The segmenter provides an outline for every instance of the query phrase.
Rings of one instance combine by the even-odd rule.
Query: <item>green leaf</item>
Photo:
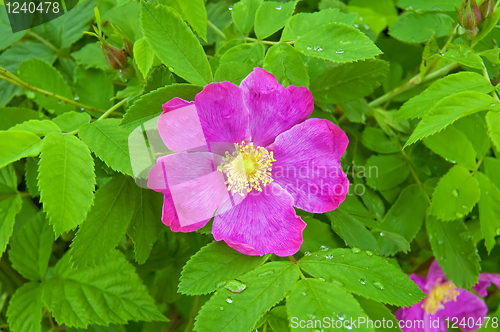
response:
[[[155,56],[154,52],[143,37],[135,42],[133,47],[134,59],[136,63],[144,78],[148,76],[149,71],[152,67]]]
[[[77,138],[71,135],[66,135],[51,133],[44,138],[39,164],[38,186],[41,194],[41,202],[57,237],[63,233],[73,229],[83,222],[94,200],[94,190],[95,180],[93,159],[87,146]]]
[[[331,24],[323,25],[298,38],[294,45],[296,49],[305,55],[325,59],[337,63],[351,62],[361,60],[372,59],[381,52],[377,46],[365,35],[357,29],[348,25],[340,23],[333,23]]]
[[[114,170],[128,175],[133,176],[131,161],[128,148],[128,137],[130,132],[124,128],[119,126],[120,120],[118,119],[103,119],[105,120],[96,121],[90,124],[85,124],[80,127],[78,134],[82,141],[87,144],[94,153],[110,167]]]
[[[294,329],[300,327],[299,321],[315,321],[320,320],[323,324],[320,326],[331,331],[339,329],[335,324],[339,319],[343,325],[340,330],[345,331],[352,330],[351,320],[355,321],[366,320],[367,316],[359,304],[350,293],[346,292],[343,288],[333,283],[321,281],[309,278],[303,279],[296,283],[288,297],[286,305],[288,316],[292,317],[290,326]],[[361,331],[376,331],[363,323],[356,326],[356,330]]]
[[[405,145],[405,147],[410,145],[445,128],[459,119],[466,116],[485,110],[496,110],[500,109],[500,103],[487,94],[478,92],[467,91],[453,94],[437,102],[425,115]]]
[[[79,327],[86,328],[89,324],[106,325],[113,323],[125,324],[128,320],[159,321],[166,321],[165,317],[159,312],[138,275],[135,273],[135,269],[119,251],[113,251],[100,265],[83,268],[77,270],[71,267],[69,255],[65,255],[55,266],[53,278],[46,280],[43,291],[43,302],[60,325],[64,324],[69,327]]]
[[[490,157],[486,157],[484,160],[484,169],[486,174],[499,189],[500,187],[500,160],[495,158]]]
[[[420,12],[431,11],[438,11],[448,12],[453,11],[460,6],[462,0],[441,0],[437,3],[432,1],[424,0],[399,0],[398,4],[397,4],[400,8],[408,10],[412,10]]]
[[[374,155],[367,160],[366,167],[368,173],[366,181],[369,186],[377,190],[388,190],[404,182],[410,174],[410,171],[406,161],[400,154],[392,154],[390,155],[382,155],[378,156]],[[372,176],[372,171],[374,172]]]
[[[275,45],[268,49],[263,65],[264,69],[272,73],[282,85],[287,86],[292,85],[309,87],[309,76],[303,60],[294,48],[288,44],[284,43]]]
[[[483,76],[473,72],[460,72],[458,73],[449,75],[441,79],[437,80],[423,92],[407,101],[398,112],[398,117],[402,119],[420,117],[424,116],[427,112],[433,108],[436,103],[449,96],[456,93],[468,91],[473,91],[487,93],[491,92],[494,88],[487,79],[486,80]]]
[[[287,314],[286,307],[284,306],[277,306],[270,311],[268,315],[267,322],[271,328],[274,332],[290,332],[290,328],[289,325],[290,325]]]
[[[36,156],[40,153],[41,145],[41,140],[36,134],[24,131],[0,131],[0,150],[2,153],[0,156],[0,168],[5,166],[22,158],[32,156]]]
[[[383,322],[385,319],[386,323],[381,325],[383,326],[379,328],[374,327],[376,331],[393,331],[395,328],[397,332],[403,331],[399,327],[399,323],[397,319],[391,311],[384,305],[382,303],[367,299],[359,296],[355,296],[355,298],[359,303],[364,311],[373,322],[378,321]],[[393,328],[389,328],[390,323],[389,325],[388,321],[392,321]]]
[[[203,306],[199,312],[194,327],[194,331],[202,332],[243,331],[248,331],[253,328],[261,316],[273,306],[282,300],[294,284],[299,277],[299,268],[294,264],[290,262],[271,262],[260,267],[240,277],[239,280],[246,285],[246,289],[239,293],[234,293],[227,289],[223,288],[214,294]]]
[[[428,137],[423,141],[426,146],[435,153],[441,156],[452,163],[457,163],[465,167],[470,170],[476,170],[476,153],[472,144],[463,133],[452,126],[449,126],[440,132]]]
[[[123,118],[120,125],[130,129],[134,129],[143,123],[161,114],[162,110],[162,105],[171,99],[177,97],[186,100],[194,100],[194,96],[202,90],[202,87],[186,84],[174,84],[156,90],[144,95],[140,98],[128,109]]]
[[[116,176],[96,191],[96,195],[95,203],[89,213],[86,221],[81,226],[71,244],[71,261],[75,267],[81,267],[89,265],[94,265],[101,262],[104,258],[109,256],[125,234],[134,212],[135,190],[135,184],[129,177],[123,176]]]
[[[261,65],[263,61],[265,52],[265,48],[263,44],[259,43],[245,43],[233,47],[228,50],[222,55],[220,59],[220,63],[234,62],[234,61],[252,64],[255,65]]]
[[[362,138],[362,144],[371,150],[376,152],[389,154],[392,153],[396,153],[400,151],[400,146],[397,137],[389,137],[381,130],[377,128],[372,127],[368,127],[363,131]]]
[[[71,112],[67,112],[60,115],[51,120],[58,125],[60,129],[64,132],[71,132],[79,129],[82,125],[90,122],[91,118],[89,114],[82,112],[83,113],[72,111]]]
[[[232,15],[233,21],[238,31],[247,36],[253,27],[257,10],[264,0],[241,0],[233,5],[231,13]]]
[[[197,38],[172,8],[161,5],[155,7],[152,3],[146,2],[141,2],[141,25],[144,37],[159,59],[179,76],[191,83],[203,86],[212,81],[212,72],[205,53]]]
[[[193,29],[203,40],[207,41],[207,11],[205,7],[205,0],[177,0],[179,5],[182,10],[183,15],[186,20]]]
[[[488,135],[487,127],[486,123],[484,119],[484,114],[479,114],[477,113],[458,120],[452,125],[457,129],[464,134],[467,138],[472,144],[474,148],[476,156],[476,159],[481,159],[484,157],[491,147],[491,143],[490,139]]]
[[[440,180],[433,193],[432,202],[430,209],[431,214],[445,221],[449,221],[462,218],[469,213],[478,201],[480,196],[480,190],[478,181],[471,175],[467,169],[460,165],[456,165],[449,170]]]
[[[26,31],[20,31],[13,34],[12,30],[7,13],[7,11],[0,11],[0,51],[5,49],[16,42],[20,40],[26,33]]]
[[[22,205],[22,200],[20,195],[17,194],[13,195],[9,195],[10,197],[0,200],[0,258],[7,246],[7,245],[12,234],[15,220],[15,216],[20,212]]]
[[[256,12],[255,21],[255,33],[258,39],[264,39],[270,36],[282,28],[289,21],[293,14],[297,1],[291,1],[286,3],[273,1],[264,1],[259,7]]]
[[[388,226],[396,231],[400,235],[404,237],[410,244],[414,239],[421,227],[424,221],[428,204],[428,198],[426,192],[416,184],[407,187],[403,190],[396,201],[387,213],[383,220],[383,225]],[[397,247],[391,240],[386,237],[380,237],[379,241],[380,251],[381,255],[394,255],[397,251]]]
[[[14,168],[12,164],[2,168],[0,168],[0,194],[16,194],[17,192],[17,186],[18,186],[16,173]]]
[[[458,288],[469,288],[477,283],[480,267],[479,263],[480,259],[477,253],[476,247],[470,233],[464,223],[460,220],[445,223],[428,214],[426,221],[426,226],[430,243],[436,259],[446,275]]]
[[[445,53],[438,55],[441,57],[453,61],[457,62],[468,67],[479,69],[483,69],[483,61],[480,56],[475,53],[471,48],[465,45],[451,45]]]
[[[56,124],[49,120],[29,120],[22,123],[16,125],[10,128],[9,131],[20,131],[31,132],[36,134],[40,136],[44,136],[52,132],[60,132],[60,128]]]
[[[370,114],[371,110],[367,102],[363,97],[359,99],[348,103],[344,103],[340,105],[349,121],[359,123],[365,123],[366,118],[364,114]]]
[[[490,253],[496,243],[495,238],[496,236],[500,235],[500,207],[498,203],[500,200],[500,191],[496,185],[484,174],[480,172],[475,173],[475,177],[478,181],[481,192],[481,199],[478,203],[481,229],[485,239],[485,245]]]
[[[357,13],[349,13],[347,14],[339,11],[339,9],[326,9],[319,12],[309,13],[299,13],[293,16],[285,26],[281,38],[282,41],[294,41],[301,36],[306,34],[313,29],[326,24],[335,23],[343,23],[347,25],[352,25],[357,17]]]
[[[35,157],[35,158],[28,157],[26,161],[25,168],[25,179],[26,185],[31,196],[34,197],[39,197],[40,195],[37,182],[38,172],[38,164],[39,158]]]
[[[136,261],[140,264],[144,264],[151,252],[153,246],[160,232],[160,227],[163,225],[161,221],[161,215],[163,200],[163,196],[149,189],[140,188],[136,193],[135,202],[135,210],[128,228],[127,233],[128,235],[134,243]]]
[[[332,230],[330,225],[313,218],[309,217],[302,217],[307,224],[307,226],[303,232],[303,242],[300,248],[301,253],[316,251],[320,249],[325,247],[330,248],[342,247],[342,245],[333,235]]]
[[[389,66],[388,62],[380,60],[370,60],[362,62],[349,63],[334,67],[329,69],[323,74],[311,82],[311,90],[317,102],[338,104],[353,101],[366,96],[373,92],[376,87],[380,86],[381,82],[387,74]]]
[[[399,306],[408,306],[418,302],[426,296],[411,279],[399,269],[384,259],[369,252],[363,252],[356,248],[354,249],[336,249],[325,252],[321,252],[304,257],[299,262],[299,266],[308,273],[317,278],[321,277],[331,282],[335,280],[338,283],[342,284],[346,290],[362,296],[376,301]]]
[[[229,62],[221,63],[218,67],[215,73],[214,80],[216,82],[220,82],[227,81],[231,82],[236,85],[240,85],[241,81],[249,75],[253,71],[254,65],[247,63],[231,61]]]
[[[85,45],[79,50],[75,52],[71,53],[71,55],[77,64],[82,67],[86,69],[93,68],[104,70],[108,69],[109,67],[102,52],[101,47],[96,43],[91,43]]]
[[[180,280],[179,288],[179,292],[189,295],[198,295],[207,294],[226,284],[226,281],[236,278],[245,273],[263,264],[269,257],[249,256],[243,254],[229,247],[224,242],[212,242],[198,251],[184,266]]]
[[[57,69],[47,62],[40,59],[36,58],[22,62],[18,69],[19,78],[28,83],[36,87],[44,90],[50,93],[59,95],[71,100],[73,99],[73,95],[69,86]],[[57,99],[41,93],[36,93],[36,102],[46,109],[49,110],[54,110],[58,114],[68,111],[75,110],[73,105],[64,103]]]
[[[339,209],[326,213],[327,217],[331,220],[331,227],[349,246],[362,248],[364,250],[370,250],[378,253],[378,246],[377,241],[373,235],[364,225],[365,217],[349,213],[339,208]]]
[[[108,79],[103,71],[96,69],[90,69],[86,70],[80,66],[75,68],[74,78],[75,82],[74,87],[75,97],[77,97],[79,102],[96,108],[107,109],[113,105],[112,99],[114,95],[114,88],[112,82]]]
[[[18,271],[24,277],[33,281],[41,280],[45,275],[52,250],[52,246],[54,242],[54,236],[52,227],[50,226],[42,213],[38,213],[35,217],[31,219],[21,227],[19,231],[14,234],[11,243],[11,248],[9,251],[9,259],[12,263],[12,267]]]
[[[43,285],[37,282],[28,282],[17,289],[10,302],[7,312],[7,320],[9,324],[9,329],[13,332],[41,332],[42,312],[43,307],[42,300],[42,293]]]
[[[398,20],[389,30],[389,34],[396,39],[404,42],[413,43],[422,43],[427,41],[434,35],[438,38],[452,34],[453,24],[453,20],[449,15],[438,13],[424,13],[420,14],[413,12],[407,12],[400,16]]]
[[[496,112],[488,112],[486,116],[486,121],[488,128],[488,133],[491,139],[491,140],[497,149],[500,149],[500,113]]]
[[[17,124],[30,120],[35,119],[33,120],[38,120],[49,119],[41,112],[35,111],[27,108],[13,107],[0,107],[0,130],[6,130]]]

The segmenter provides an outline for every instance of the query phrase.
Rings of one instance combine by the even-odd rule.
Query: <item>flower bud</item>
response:
[[[483,0],[479,8],[483,18],[488,18],[492,16],[494,11],[494,1],[492,0]]]
[[[119,69],[123,68],[126,64],[127,63],[127,59],[126,55],[124,51],[120,50],[115,47],[104,41],[102,42],[101,43],[101,48],[105,57],[106,61],[111,67],[115,69]]]
[[[476,0],[463,0],[460,9],[458,10],[458,14],[457,19],[460,25],[465,28],[471,30],[477,27],[481,22],[481,12],[477,4]]]

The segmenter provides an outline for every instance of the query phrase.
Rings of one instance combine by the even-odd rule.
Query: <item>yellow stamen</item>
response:
[[[459,291],[455,284],[451,282],[447,281],[446,282],[438,284],[431,290],[422,306],[427,314],[435,314],[439,309],[443,309],[446,302],[456,301]]]
[[[261,185],[265,186],[273,181],[271,176],[272,164],[275,160],[272,152],[267,151],[264,147],[254,147],[253,143],[246,144],[244,141],[240,144],[235,144],[235,150],[231,155],[228,151],[222,162],[217,169],[227,175],[227,179],[228,189],[234,193],[238,193],[242,196],[254,189],[258,191],[262,191]]]

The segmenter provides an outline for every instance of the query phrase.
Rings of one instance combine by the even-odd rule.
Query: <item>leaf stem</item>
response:
[[[28,35],[32,36],[33,37],[41,42],[53,50],[57,53],[59,53],[60,50],[51,43],[39,35],[35,33],[32,31],[28,31]]]
[[[226,39],[227,39],[226,35],[216,26],[210,21],[208,19],[207,23],[209,28],[213,30],[218,36],[225,40]]]
[[[198,311],[199,303],[200,296],[198,294],[196,297],[195,295],[193,306],[192,306],[189,320],[188,324],[187,324],[185,329],[184,332],[188,332],[191,331],[194,324],[194,320],[196,315]]]
[[[109,116],[120,107],[127,102],[129,98],[127,97],[119,102],[113,106],[103,114],[95,121],[98,121],[106,118]]]
[[[4,68],[0,66],[0,79],[1,79],[18,86],[24,89],[32,91],[38,93],[43,94],[47,97],[55,98],[62,102],[74,105],[83,109],[103,113],[105,112],[105,110],[80,103],[68,98],[59,95],[36,87],[31,84],[25,82],[20,79],[14,75]]]
[[[295,41],[285,42],[278,42],[263,40],[255,39],[257,38],[246,37],[245,40],[251,42],[260,43],[268,45],[276,45],[282,43],[286,43],[292,45],[296,42]]]
[[[460,63],[454,62],[426,76],[422,80],[420,77],[420,73],[415,76],[407,82],[400,87],[396,88],[380,97],[370,102],[369,105],[371,107],[375,107],[393,99],[395,97],[417,86],[428,82],[445,75],[450,71],[460,66]]]
[[[491,85],[491,79],[490,79],[488,71],[484,62],[483,60],[482,62],[483,69],[482,67],[483,76],[488,80],[488,81]],[[496,93],[496,89],[493,89],[491,92],[491,96],[495,98],[496,100],[500,102],[500,100],[497,94]]]

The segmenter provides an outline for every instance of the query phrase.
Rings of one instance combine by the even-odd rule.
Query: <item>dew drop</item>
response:
[[[333,259],[333,255],[331,254],[329,254],[324,257],[327,259]]]
[[[308,294],[305,292],[303,292],[302,295],[305,296]]]
[[[318,45],[314,47],[314,51],[316,52],[320,52],[324,50],[323,49],[320,45]]]
[[[233,9],[232,5],[231,7],[230,5],[228,8],[229,11],[232,11]]]
[[[221,310],[219,311],[223,311],[224,309],[225,308],[221,306],[219,309]]]
[[[81,98],[80,97],[75,95],[73,99],[76,101],[77,101]]]
[[[169,71],[173,72],[174,70],[174,68],[172,67],[167,68],[169,69]]]
[[[452,190],[452,194],[454,197],[458,197],[459,195],[459,191],[457,189],[453,189],[455,190]]]
[[[352,252],[355,254],[357,254],[361,252],[362,251],[358,248],[354,247],[353,249],[352,247]]]
[[[26,91],[25,93],[28,98],[30,99],[34,99],[36,96],[36,94],[32,91]]]
[[[308,317],[312,320],[313,320],[317,317],[313,314],[309,314]]]
[[[384,236],[386,235],[382,232],[380,232],[380,236]]]
[[[311,252],[310,251],[306,251],[305,253],[304,251],[304,256],[306,256],[306,257],[311,255]]]
[[[341,48],[340,48],[336,50],[336,54],[343,54],[344,52],[345,51]]]
[[[281,10],[282,8],[282,6],[280,5],[274,8],[277,10]]]
[[[308,50],[312,50],[312,47],[311,46],[307,46],[306,49]]]
[[[367,256],[373,256],[373,253],[371,251],[367,251],[365,252]]]
[[[226,285],[228,283],[225,281],[221,281],[223,282],[219,282],[216,286],[218,288],[220,288]]]
[[[352,330],[353,329],[352,325],[348,325],[344,327],[348,330]]]
[[[362,279],[359,279],[359,282],[364,285],[366,284],[366,280],[364,278],[360,278]]]
[[[325,279],[321,277],[317,279],[320,281],[325,282]]]
[[[230,304],[234,301],[233,300],[231,297],[228,297],[226,300],[227,303]]]
[[[274,273],[274,271],[273,270],[269,270],[269,271],[264,272],[258,275],[258,277],[265,277],[270,275]]]
[[[330,250],[330,248],[326,246],[322,245],[320,248],[321,251],[326,251]]]
[[[243,292],[246,288],[246,284],[243,283],[237,280],[231,280],[233,281],[229,281],[225,287],[228,290],[234,293],[239,293]]]
[[[258,329],[252,329],[252,331],[250,332],[258,332]]]
[[[499,235],[500,235],[500,228],[497,228],[496,230],[496,234]]]
[[[380,290],[384,290],[385,288],[382,283],[378,282],[374,282],[373,284],[375,288],[376,288]]]
[[[345,317],[345,314],[341,313],[337,314],[337,319],[341,321],[344,321]]]
[[[340,282],[332,278],[331,282],[336,285],[340,287],[341,287],[345,286]]]
[[[457,218],[462,218],[464,215],[461,213],[457,212],[456,215]]]

